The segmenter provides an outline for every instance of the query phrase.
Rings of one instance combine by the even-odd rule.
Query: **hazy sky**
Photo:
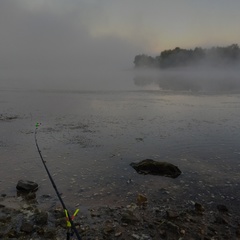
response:
[[[141,53],[156,55],[163,50],[177,47],[190,48],[197,46],[205,47],[218,45],[223,46],[235,43],[240,43],[240,32],[239,28],[240,18],[239,10],[240,6],[240,0],[153,0],[57,0],[0,0],[0,79],[9,78],[38,78],[41,73],[41,78],[79,78],[84,68],[87,77],[92,77],[90,69],[96,68],[101,69],[124,69],[133,67],[133,60],[135,55]]]

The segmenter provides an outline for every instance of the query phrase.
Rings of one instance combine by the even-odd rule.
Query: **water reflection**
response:
[[[236,92],[240,90],[240,75],[238,71],[234,70],[230,71],[230,70],[225,71],[219,70],[218,71],[203,69],[194,70],[190,69],[185,70],[179,69],[180,70],[167,71],[148,71],[150,70],[142,71],[137,71],[133,79],[134,84],[139,87],[143,88],[147,88],[151,86],[161,90],[172,91],[180,91],[203,92],[213,92],[217,93],[226,92]]]

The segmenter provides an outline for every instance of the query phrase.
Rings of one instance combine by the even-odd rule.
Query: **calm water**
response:
[[[39,145],[43,155],[60,191],[71,205],[118,204],[129,203],[135,199],[137,193],[145,193],[152,202],[155,198],[168,199],[178,202],[185,200],[204,202],[209,204],[222,203],[238,207],[240,196],[239,186],[240,174],[240,94],[221,94],[179,93],[155,91],[108,91],[104,92],[24,91],[7,91],[1,91],[0,98],[1,116],[17,116],[17,119],[6,121],[0,120],[1,177],[0,184],[1,193],[16,194],[15,187],[18,179],[26,179],[35,181],[41,185],[37,193],[41,203],[47,200],[40,197],[44,194],[50,194],[51,201],[57,201],[38,154],[34,140],[35,122],[42,122],[37,135]],[[128,165],[146,158],[168,161],[178,166],[183,172],[179,178],[171,179],[163,177],[139,175]]]

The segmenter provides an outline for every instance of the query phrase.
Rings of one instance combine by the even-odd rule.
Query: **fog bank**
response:
[[[136,86],[160,90],[173,91],[184,91],[197,92],[208,93],[210,92],[215,93],[219,93],[228,92],[228,93],[240,91],[240,72],[239,68],[216,68],[200,66],[198,67],[185,67],[172,69],[160,70],[141,69],[135,70],[135,76],[133,81]]]

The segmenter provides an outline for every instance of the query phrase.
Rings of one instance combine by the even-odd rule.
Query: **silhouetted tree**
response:
[[[159,55],[154,58],[150,56],[143,54],[135,56],[134,63],[136,67],[145,67],[143,68],[152,67],[157,67],[164,68],[177,67],[193,65],[197,64],[205,60],[207,64],[218,66],[235,63],[240,60],[240,49],[237,43],[226,47],[213,47],[209,49],[203,49],[200,47],[196,47],[194,50],[190,49],[182,49],[178,47],[172,50],[166,50],[162,51]]]
[[[143,54],[135,56],[134,63],[136,68],[137,67],[154,67],[155,65],[155,61],[156,61],[153,57],[145,55],[146,54]]]

